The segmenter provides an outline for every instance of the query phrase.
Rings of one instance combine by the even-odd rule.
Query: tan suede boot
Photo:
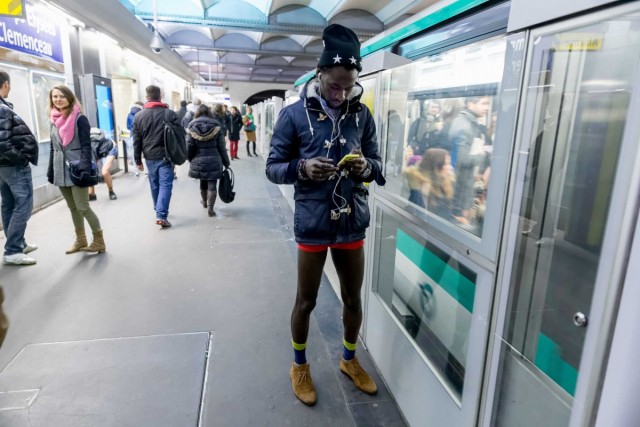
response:
[[[76,239],[74,243],[71,247],[66,250],[65,254],[70,254],[79,252],[82,248],[85,248],[88,244],[87,238],[86,237],[85,230],[80,230],[76,229]]]
[[[292,363],[290,374],[293,390],[296,397],[306,405],[311,406],[315,405],[317,397],[310,374],[310,368],[309,364],[299,365]]]
[[[92,243],[88,246],[81,249],[82,251],[87,252],[93,252],[104,253],[106,250],[106,248],[103,236],[103,230],[99,230],[94,232],[93,233],[93,239]]]
[[[341,372],[350,377],[356,387],[365,393],[372,395],[377,394],[377,387],[372,378],[362,369],[356,356],[354,359],[347,361],[341,358],[340,367]]]

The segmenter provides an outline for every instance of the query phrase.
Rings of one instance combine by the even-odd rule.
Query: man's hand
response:
[[[331,177],[335,173],[339,172],[339,168],[333,165],[333,160],[329,158],[325,157],[318,157],[307,160],[304,165],[305,173],[311,180],[319,182],[324,181]]]
[[[138,166],[137,167],[139,171],[144,171],[144,165],[141,163],[136,165]]]
[[[367,169],[368,165],[368,161],[363,157],[360,149],[353,149],[350,154],[358,154],[360,157],[349,161],[347,164],[352,173],[357,174],[355,175],[360,175]]]

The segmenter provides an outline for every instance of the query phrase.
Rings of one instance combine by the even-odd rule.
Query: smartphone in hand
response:
[[[348,153],[350,154],[347,154],[339,161],[337,165],[338,167],[342,167],[346,165],[346,163],[351,162],[351,161],[360,157],[360,155],[358,154]]]

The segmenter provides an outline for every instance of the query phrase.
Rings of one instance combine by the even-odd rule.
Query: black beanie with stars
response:
[[[324,48],[318,63],[318,68],[323,67],[331,67],[339,65],[349,68],[356,68],[358,72],[362,71],[362,67],[360,53],[360,43],[356,34],[350,29],[338,24],[331,24],[324,29],[322,37]]]

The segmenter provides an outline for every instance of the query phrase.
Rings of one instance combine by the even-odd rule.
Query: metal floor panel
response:
[[[33,390],[38,390],[37,396],[29,403],[17,407],[14,401],[5,409],[0,408],[0,425],[13,427],[66,426],[196,426],[198,421],[209,337],[208,333],[181,334],[27,345],[0,374],[0,389],[6,396],[23,394],[26,399],[33,396]]]

